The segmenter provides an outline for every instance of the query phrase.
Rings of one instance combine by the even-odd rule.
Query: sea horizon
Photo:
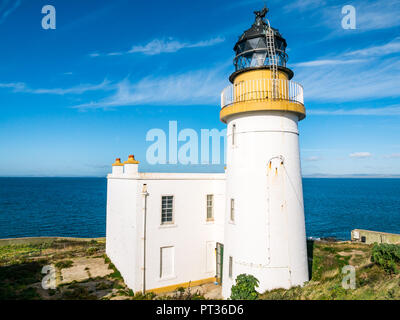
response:
[[[107,177],[0,177],[0,239],[11,238],[36,237],[70,237],[89,238],[104,237],[106,224]],[[351,229],[364,229],[392,233],[400,233],[400,180],[391,178],[341,177],[303,177],[303,190],[306,226],[306,236],[313,238],[322,238],[333,237],[339,240],[349,240]]]
[[[369,179],[367,178],[374,179],[400,179],[400,174],[357,174],[339,175],[317,174],[313,174],[311,175],[303,175],[302,178],[307,178],[314,179],[312,178],[321,179]],[[32,176],[28,175],[22,176],[0,176],[0,178],[103,178],[107,178],[108,173],[103,176],[75,176],[73,175],[69,176],[65,175],[61,176]],[[145,172],[166,173],[170,173],[170,171],[147,171]],[[198,172],[184,171],[186,172],[177,172],[180,173],[200,173]],[[225,173],[223,172],[200,172],[203,173]]]

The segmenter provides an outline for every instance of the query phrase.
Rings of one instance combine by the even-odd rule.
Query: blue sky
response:
[[[220,91],[229,84],[228,77],[233,71],[233,46],[239,35],[254,22],[253,10],[261,8],[264,2],[247,0],[231,1],[194,1],[178,0],[162,1],[94,0],[78,1],[0,0],[0,176],[104,176],[117,156],[125,159],[131,152],[141,162],[141,171],[199,171],[222,172],[224,165],[192,166],[146,164],[146,149],[152,144],[146,140],[146,133],[153,128],[168,130],[168,121],[177,120],[179,129],[224,129],[225,125],[219,121]],[[289,66],[295,73],[294,80],[303,85],[308,118],[300,123],[300,139],[303,175],[326,174],[400,174],[400,2],[396,0],[325,1],[321,0],[284,1],[270,0],[266,3],[270,10],[268,16],[272,26],[279,29],[288,42]],[[45,30],[41,28],[42,6],[50,4],[56,8],[56,30]],[[346,30],[341,27],[343,5],[352,5],[356,8],[357,30]]]

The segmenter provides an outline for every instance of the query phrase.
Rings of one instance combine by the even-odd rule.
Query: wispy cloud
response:
[[[379,0],[370,1],[360,0],[354,4],[357,10],[357,25],[360,30],[364,31],[384,29],[400,26],[400,21],[399,17],[400,15],[400,2],[397,0],[387,0],[383,1]]]
[[[349,52],[344,55],[351,56],[365,56],[370,57],[383,56],[395,53],[399,53],[400,51],[400,37],[396,37],[396,38],[388,43],[382,45],[369,47],[367,48],[362,49]]]
[[[354,152],[356,153],[352,153],[348,156],[351,158],[369,158],[373,155],[369,152]]]
[[[212,39],[195,42],[183,42],[172,38],[164,39],[154,39],[146,44],[142,45],[133,46],[130,50],[126,51],[105,53],[106,54],[95,52],[88,55],[92,57],[107,56],[118,56],[122,55],[129,54],[139,53],[147,55],[156,55],[164,53],[171,53],[176,52],[183,49],[192,48],[207,47],[215,45],[225,41],[225,39],[221,37],[212,38]]]
[[[343,116],[400,116],[400,105],[396,105],[392,106],[377,108],[367,108],[345,109],[336,109],[332,110],[322,109],[312,109],[308,110],[308,113],[314,115],[329,115],[336,116],[334,115]]]
[[[321,160],[321,158],[317,156],[312,156],[305,158],[305,161],[308,161],[313,162]]]
[[[21,0],[9,1],[11,0],[2,0],[0,3],[0,24],[2,24],[10,14],[16,10],[21,4]]]
[[[366,31],[387,29],[400,26],[400,2],[397,0],[354,0],[350,2],[343,2],[339,4],[336,2],[324,0],[296,0],[291,2],[283,7],[284,11],[291,13],[301,12],[303,15],[307,14],[309,23],[308,27],[321,27],[332,31],[324,40],[336,37],[348,36],[356,33],[358,34]],[[343,5],[351,5],[355,7],[356,11],[356,30],[342,30],[341,21],[344,16],[341,12]]]
[[[386,158],[392,159],[396,159],[400,158],[400,153],[395,153],[387,155],[383,156]]]
[[[316,8],[320,8],[326,6],[327,1],[323,0],[295,0],[297,1],[292,1],[288,4],[287,4],[282,8],[286,11],[298,11],[302,12],[311,10],[315,10]]]
[[[145,78],[135,83],[131,83],[130,79],[125,79],[116,85],[116,93],[111,96],[101,100],[74,106],[74,108],[84,109],[97,108],[102,108],[106,109],[111,107],[141,105],[200,105],[213,104],[218,105],[219,99],[219,90],[226,85],[226,76],[223,71],[221,73],[221,68],[195,71],[168,76],[154,77],[154,76]]]
[[[389,97],[391,98],[400,96],[400,91],[398,85],[400,82],[400,62],[394,58],[392,59],[378,60],[374,60],[374,68],[371,68],[371,64],[366,65],[360,63],[340,64],[332,65],[328,64],[315,66],[311,73],[308,67],[300,67],[296,72],[296,77],[297,81],[301,82],[305,90],[305,100],[323,102],[345,102],[366,99],[376,99]]]
[[[334,66],[338,65],[349,64],[362,63],[367,61],[369,60],[361,59],[351,59],[347,60],[331,59],[322,59],[320,60],[316,60],[304,62],[297,63],[293,64],[293,66],[302,67],[311,67],[330,66]]]
[[[0,83],[0,88],[8,88],[13,89],[14,92],[18,92],[36,94],[52,94],[56,95],[77,94],[81,94],[90,91],[104,91],[111,90],[115,88],[110,81],[106,80],[98,84],[82,84],[75,86],[67,88],[42,88],[34,89],[29,87],[24,83],[20,82],[16,83]]]
[[[21,91],[25,89],[26,89],[26,84],[21,82],[13,82],[11,83],[0,83],[0,88],[7,88],[14,89],[16,91]]]

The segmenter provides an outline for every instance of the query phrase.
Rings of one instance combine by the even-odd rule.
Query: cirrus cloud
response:
[[[348,156],[351,158],[368,158],[372,157],[372,154],[369,152],[354,152],[356,153],[352,153]]]

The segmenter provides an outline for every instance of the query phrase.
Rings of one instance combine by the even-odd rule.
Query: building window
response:
[[[234,199],[231,199],[230,202],[230,220],[233,222],[235,219],[235,212],[234,203]]]
[[[173,223],[173,196],[162,196],[162,205],[161,220],[161,224],[169,224]]]
[[[232,278],[233,270],[233,260],[232,256],[229,256],[229,278]]]
[[[168,247],[161,247],[160,250],[160,278],[164,278],[173,277],[174,275],[174,249],[173,245]]]
[[[214,215],[213,213],[214,201],[212,193],[211,195],[207,195],[207,221],[211,221],[214,220]]]
[[[236,124],[233,124],[232,127],[232,146],[234,146],[236,141],[235,142],[236,136]]]

